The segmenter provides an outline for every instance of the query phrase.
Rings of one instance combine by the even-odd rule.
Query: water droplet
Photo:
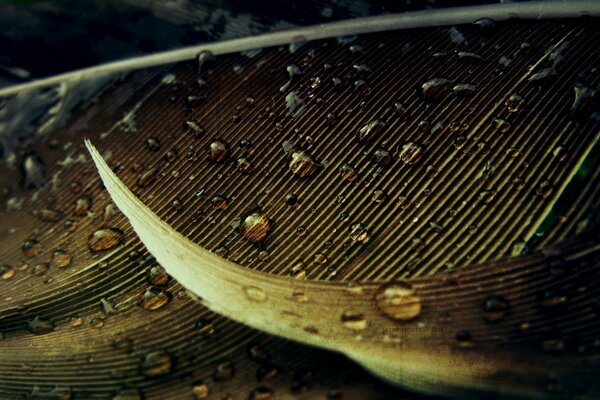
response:
[[[288,206],[292,206],[292,207],[298,204],[298,197],[294,194],[288,194],[286,197],[285,202]]]
[[[162,289],[156,288],[150,288],[144,293],[142,301],[142,305],[144,309],[149,310],[156,310],[161,308],[168,304],[171,301],[172,297],[171,293]]]
[[[375,294],[375,301],[378,308],[381,311],[387,316],[393,319],[406,321],[416,318],[421,312],[422,307],[420,297],[415,292],[414,288],[408,282],[394,282],[382,286]]]
[[[40,221],[47,222],[56,222],[60,220],[63,216],[62,212],[58,210],[47,208],[40,210],[36,212],[36,215]]]
[[[560,145],[553,150],[553,155],[560,161],[564,161],[567,157],[568,152],[566,148],[564,146]]]
[[[372,200],[374,203],[379,204],[383,203],[387,198],[387,194],[382,190],[378,189],[373,191]]]
[[[571,116],[578,117],[584,115],[588,111],[590,111],[594,107],[595,99],[597,96],[597,91],[583,85],[577,82],[574,86],[574,100],[570,109]]]
[[[509,303],[503,296],[497,295],[493,295],[486,298],[483,304],[484,319],[489,322],[494,322],[498,321],[503,318],[506,314],[509,307]]]
[[[384,127],[385,123],[380,120],[374,120],[367,123],[360,128],[357,134],[357,140],[361,143],[370,143],[380,138]]]
[[[201,335],[206,336],[210,336],[215,333],[215,328],[211,320],[205,318],[201,318],[197,322],[196,321],[195,328]]]
[[[28,239],[28,240],[24,242],[22,246],[22,250],[25,256],[25,257],[30,258],[34,257],[39,254],[42,250],[42,245],[35,239]]]
[[[364,315],[360,313],[346,312],[341,315],[341,321],[344,326],[350,329],[355,330],[364,330],[367,326],[367,321]]]
[[[316,253],[313,258],[313,261],[315,264],[322,265],[328,262],[328,258],[322,253]]]
[[[157,286],[166,286],[169,282],[171,278],[166,272],[163,267],[159,266],[160,265],[156,265],[151,267],[148,271],[147,276],[147,280],[150,285]]]
[[[557,70],[553,67],[549,67],[543,69],[538,72],[533,74],[528,78],[528,82],[533,83],[544,83],[550,80],[557,75]]]
[[[197,58],[198,62],[198,74],[201,74],[203,69],[204,68],[212,63],[216,60],[216,58],[213,53],[209,50],[203,50],[198,54]]]
[[[263,303],[267,301],[267,294],[261,289],[257,287],[253,286],[247,286],[245,287],[244,288],[244,292],[249,300],[259,303]]]
[[[143,398],[140,392],[136,389],[126,389],[119,391],[119,393],[111,400],[143,400]]]
[[[95,329],[99,329],[103,327],[105,324],[105,318],[103,317],[93,317],[90,322],[90,326]]]
[[[213,379],[218,382],[225,381],[231,379],[234,375],[235,371],[234,364],[230,361],[224,361],[219,363],[216,368],[213,374]]]
[[[483,203],[483,204],[487,204],[491,202],[494,198],[496,194],[497,193],[493,190],[484,190],[479,193],[478,197],[479,201]]]
[[[68,253],[63,250],[59,249],[58,249],[53,252],[51,261],[51,265],[55,267],[63,268],[68,266],[71,264],[72,258]]]
[[[207,384],[200,381],[193,384],[192,389],[192,395],[194,400],[202,400],[207,398],[209,394],[209,389]]]
[[[553,190],[553,186],[549,181],[545,180],[544,179],[538,186],[536,190],[536,194],[541,197],[543,198],[547,198],[548,197],[552,194]]]
[[[111,249],[123,243],[125,238],[124,232],[120,230],[113,228],[101,228],[92,233],[88,239],[88,246],[92,252],[97,252]]]
[[[214,208],[220,210],[224,210],[228,208],[228,200],[226,197],[219,195],[212,197],[211,203],[213,207]]]
[[[160,171],[160,170],[159,166],[149,167],[145,172],[141,173],[136,182],[136,185],[141,188],[145,188],[149,186],[152,182],[154,182],[158,175]]]
[[[421,87],[422,95],[425,100],[434,100],[439,99],[445,96],[448,92],[451,81],[447,79],[443,78],[434,78],[422,84]]]
[[[140,368],[142,374],[147,377],[154,377],[163,376],[170,373],[172,370],[173,364],[173,360],[171,356],[164,351],[155,351],[147,354],[143,357]]]
[[[389,165],[392,160],[392,157],[389,151],[383,148],[379,148],[374,151],[373,156],[373,161],[378,165],[381,167],[385,167],[385,166]]]
[[[506,121],[505,119],[497,118],[495,119],[494,120],[495,128],[502,133],[507,133],[511,126],[510,122]]]
[[[220,163],[225,161],[228,157],[230,152],[229,147],[225,142],[218,140],[213,140],[209,146],[209,158],[214,162]]]
[[[318,165],[306,152],[301,150],[297,150],[292,152],[288,166],[291,172],[298,176],[302,178],[307,177],[313,175],[317,171]]]
[[[355,169],[352,165],[348,164],[344,164],[340,169],[340,173],[343,179],[349,182],[353,182],[358,176],[358,175]]]
[[[521,95],[517,94],[513,94],[506,100],[505,104],[507,108],[508,111],[512,113],[521,111],[525,103],[525,99]]]
[[[292,267],[290,271],[290,275],[294,278],[299,279],[305,279],[306,277],[306,273],[305,269],[304,264],[301,260],[298,260]]]
[[[38,316],[37,316],[32,320],[27,321],[28,330],[32,333],[36,335],[41,335],[49,333],[54,331],[54,325],[49,321],[42,319]]]
[[[45,164],[40,156],[33,152],[25,154],[22,158],[20,166],[22,177],[22,185],[24,189],[36,189],[42,187],[45,182],[46,170]]]
[[[42,262],[40,263],[35,265],[33,270],[33,274],[39,276],[45,274],[48,270],[50,266],[49,265],[47,262]]]
[[[161,144],[158,138],[154,137],[148,137],[150,138],[146,138],[145,143],[147,148],[151,151],[155,152],[161,149]]]
[[[1,265],[0,268],[0,277],[5,280],[7,280],[11,278],[15,275],[15,269],[12,267],[8,265]]]
[[[400,145],[398,151],[400,160],[405,164],[412,165],[416,163],[422,156],[423,152],[423,146],[414,142],[407,142]]]
[[[260,242],[264,240],[267,236],[271,227],[271,221],[259,211],[254,211],[242,218],[239,226],[239,230],[242,235],[247,239],[252,242]]]
[[[470,347],[472,346],[471,339],[472,341],[472,336],[469,331],[463,330],[461,330],[457,332],[455,337],[460,347]]]
[[[477,87],[475,85],[471,84],[458,84],[453,86],[452,91],[455,95],[463,97],[469,97],[473,96],[476,92],[477,91]]]
[[[274,396],[274,392],[270,388],[263,386],[261,386],[256,388],[251,391],[248,397],[249,400],[266,400],[270,399]]]
[[[77,216],[85,216],[90,210],[92,204],[92,200],[90,196],[82,196],[77,199],[76,199],[74,207],[74,215]]]
[[[364,242],[368,241],[369,237],[368,231],[365,226],[361,223],[355,223],[351,225],[349,229],[350,237],[353,241],[360,242]]]
[[[244,157],[239,157],[236,162],[236,166],[239,172],[243,174],[249,174],[253,171],[253,167],[248,158]]]
[[[269,259],[270,255],[270,253],[266,250],[260,250],[257,257],[259,261],[265,261]]]
[[[478,64],[482,62],[484,60],[482,56],[473,52],[461,51],[457,53],[458,58],[463,61],[474,64]]]

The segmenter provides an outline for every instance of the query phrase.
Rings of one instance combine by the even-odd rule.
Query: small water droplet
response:
[[[40,210],[36,212],[36,215],[40,221],[47,222],[56,222],[60,220],[63,216],[63,214],[61,211],[49,208],[45,208]]]
[[[90,211],[92,203],[92,200],[90,196],[85,195],[76,199],[74,207],[74,215],[77,216],[85,216]]]
[[[509,122],[504,119],[500,118],[495,118],[494,121],[495,127],[499,132],[504,133],[508,132],[510,130],[511,126],[510,122]]]
[[[163,267],[157,265],[153,265],[148,271],[147,276],[147,280],[150,285],[157,286],[166,286],[169,282],[171,278],[166,272]]]
[[[149,377],[154,377],[163,376],[168,374],[172,371],[173,365],[173,361],[172,356],[164,351],[156,351],[146,354],[143,358],[140,367],[141,372],[144,376]]]
[[[297,176],[302,178],[311,176],[316,172],[318,168],[318,164],[313,160],[313,158],[304,151],[300,150],[292,152],[288,166],[291,172]]]
[[[360,242],[364,242],[368,241],[369,237],[368,231],[365,226],[361,223],[355,223],[351,225],[349,229],[350,237],[353,241]]]
[[[400,159],[404,164],[413,165],[422,157],[423,153],[423,146],[417,143],[413,142],[407,142],[400,145],[398,150]]]
[[[521,111],[525,103],[525,101],[524,97],[518,94],[513,94],[506,100],[505,104],[509,112],[513,113]]]
[[[228,157],[230,152],[229,147],[225,142],[218,140],[213,140],[209,146],[209,156],[210,160],[217,163],[221,163],[225,161]]]
[[[142,300],[142,305],[144,309],[153,311],[161,308],[168,304],[171,301],[172,297],[171,293],[162,289],[154,288],[149,288],[144,294]]]
[[[443,97],[448,93],[451,82],[450,80],[443,78],[434,78],[422,84],[421,87],[422,95],[425,100],[434,100],[439,99]]]
[[[489,322],[494,322],[498,321],[503,318],[506,314],[509,307],[509,303],[503,296],[497,295],[493,295],[486,298],[483,304],[484,319]]]
[[[125,238],[124,232],[120,230],[113,228],[101,228],[92,233],[88,239],[88,246],[92,252],[97,252],[111,249],[123,243]]]
[[[257,287],[253,286],[247,286],[245,287],[244,288],[244,292],[249,300],[259,303],[263,303],[267,301],[267,294],[261,289]]]
[[[536,190],[536,194],[541,197],[543,198],[547,198],[548,197],[552,194],[553,190],[553,186],[549,181],[545,180],[544,179],[538,186]]]
[[[384,127],[385,127],[385,123],[380,120],[374,120],[368,122],[360,128],[357,134],[357,140],[361,143],[370,143],[380,138]]]
[[[410,320],[416,318],[421,312],[422,307],[420,297],[415,292],[414,288],[408,282],[394,282],[381,286],[375,294],[375,301],[379,310],[389,317],[396,320]]]
[[[341,315],[341,321],[344,326],[352,330],[364,330],[367,326],[367,320],[363,314],[359,313],[350,312],[346,312]]]
[[[35,239],[29,239],[24,242],[22,246],[22,250],[25,256],[25,257],[30,258],[34,257],[39,254],[42,250],[42,245]]]
[[[27,321],[27,325],[30,332],[36,335],[41,335],[49,333],[54,331],[54,324],[49,321],[43,319],[37,316],[32,320]]]
[[[46,172],[46,166],[40,156],[33,152],[28,152],[22,158],[20,168],[22,176],[22,185],[24,189],[36,189],[42,187],[45,182]]]
[[[228,199],[225,197],[221,195],[217,195],[212,198],[211,203],[213,207],[214,208],[220,210],[224,210],[228,208]]]
[[[160,171],[160,169],[158,165],[153,167],[149,167],[147,170],[140,174],[136,182],[136,185],[141,188],[145,188],[149,186],[157,178]]]
[[[66,251],[59,249],[58,249],[53,252],[51,261],[51,265],[56,267],[63,268],[68,266],[71,264],[72,258]]]
[[[154,137],[150,137],[145,139],[145,143],[147,148],[151,151],[155,152],[161,149],[161,144],[158,138]]]
[[[5,280],[7,280],[11,278],[15,275],[15,269],[9,265],[1,265],[0,268],[0,277]]]
[[[207,398],[210,392],[207,384],[200,381],[193,384],[192,389],[192,396],[194,400],[202,400]]]
[[[243,217],[242,218],[238,229],[245,238],[254,243],[265,240],[271,227],[271,221],[259,211],[254,211]]]
[[[477,91],[477,87],[475,86],[476,85],[463,83],[464,84],[458,84],[453,86],[452,88],[452,92],[456,95],[462,97],[470,97],[474,95]]]
[[[234,376],[235,372],[234,364],[230,361],[223,361],[218,364],[213,374],[213,379],[218,382],[226,381],[230,379]]]
[[[340,169],[340,173],[343,179],[349,182],[353,182],[358,176],[358,175],[355,169],[352,165],[348,164],[344,164]]]

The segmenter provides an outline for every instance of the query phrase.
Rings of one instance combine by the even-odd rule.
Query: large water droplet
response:
[[[421,299],[415,292],[414,288],[408,282],[395,282],[383,286],[376,291],[375,296],[375,301],[379,310],[389,317],[396,320],[410,320],[416,318],[421,312]]]
[[[313,175],[317,171],[318,165],[313,158],[304,151],[300,150],[292,152],[288,166],[291,172],[298,176],[304,178]]]
[[[97,252],[111,249],[123,243],[125,236],[123,231],[113,228],[101,228],[92,233],[88,239],[88,246],[92,252]]]
[[[271,227],[271,221],[264,215],[258,211],[254,211],[242,218],[238,229],[243,236],[247,239],[252,242],[260,242],[264,240],[267,236]]]

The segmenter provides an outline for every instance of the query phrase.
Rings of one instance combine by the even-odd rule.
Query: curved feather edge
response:
[[[389,282],[346,283],[336,282],[306,281],[254,271],[227,260],[195,244],[164,222],[137,198],[111,170],[91,142],[86,140],[86,144],[105,186],[116,205],[129,220],[134,230],[150,252],[172,277],[200,298],[203,304],[213,311],[244,324],[268,333],[310,345],[343,353],[385,380],[421,391],[465,397],[478,397],[485,393],[493,392],[507,398],[562,398],[564,394],[547,392],[547,378],[570,380],[575,373],[581,379],[583,365],[592,378],[600,371],[600,362],[597,356],[562,355],[558,363],[555,355],[546,353],[528,344],[498,346],[498,333],[514,331],[514,323],[485,324],[481,317],[482,287],[497,291],[508,275],[524,293],[541,290],[535,274],[544,270],[553,254],[560,253],[562,258],[574,262],[588,260],[586,267],[597,268],[599,248],[596,240],[578,240],[541,253],[532,254],[508,261],[496,261],[473,267],[459,277],[442,274],[432,278],[415,280],[410,283],[420,301],[421,313],[408,321],[399,320],[383,311],[375,299],[378,291]],[[521,306],[529,314],[532,322],[546,317],[532,301]],[[457,343],[456,332],[466,327],[477,333],[477,340]],[[598,394],[598,388],[593,388],[572,398],[592,398]]]

